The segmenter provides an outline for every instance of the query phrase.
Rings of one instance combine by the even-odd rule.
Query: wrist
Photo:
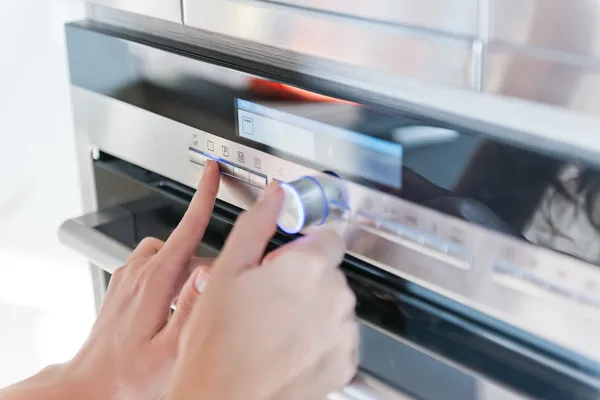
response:
[[[81,396],[89,397],[86,391],[71,375],[67,364],[53,365],[45,368],[33,376],[27,379],[7,388],[0,393],[2,399],[13,400],[30,400],[42,398],[49,400],[55,400],[71,398],[84,398]]]
[[[69,397],[62,397],[61,400],[68,398],[84,398],[87,400],[112,400],[116,398],[115,380],[108,376],[103,376],[103,374],[85,367],[85,365],[79,365],[76,358],[60,366],[60,371],[57,371],[68,393]]]

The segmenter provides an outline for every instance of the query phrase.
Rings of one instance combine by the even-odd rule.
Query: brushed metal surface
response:
[[[565,298],[549,291],[541,291],[532,285],[508,285],[494,267],[508,252],[521,254],[517,264],[534,271],[552,282],[568,282],[570,288],[585,297],[599,299],[600,293],[589,282],[600,282],[600,270],[588,264],[560,254],[521,242],[350,182],[346,182],[350,211],[348,217],[327,223],[328,228],[335,229],[347,237],[350,254],[507,323],[574,352],[589,360],[600,361],[600,310],[572,298]],[[187,126],[138,108],[74,86],[72,90],[76,131],[88,135],[91,142],[101,150],[188,186],[195,187],[198,183],[204,168],[189,161],[188,152],[194,134],[201,147],[209,137],[217,149],[223,144],[229,146],[232,153],[243,150],[247,157],[261,157],[262,170],[270,179],[292,181],[306,175],[320,175],[318,172]],[[435,222],[439,238],[450,240],[459,231],[463,245],[472,253],[473,264],[470,269],[459,268],[413,246],[404,246],[384,233],[365,229],[357,223],[355,216],[360,212],[366,212],[425,232]],[[249,207],[261,192],[259,188],[231,179],[223,178],[218,198],[245,209]]]
[[[591,114],[600,114],[600,60],[595,62],[586,60],[566,57],[555,57],[542,53],[528,52],[519,47],[504,45],[490,45],[485,51],[484,90],[491,92]],[[597,131],[590,134],[565,127],[583,139],[582,143],[592,143],[598,139]]]
[[[273,0],[272,2],[321,11],[329,12],[354,17],[435,30],[460,35],[475,37],[479,35],[479,0],[431,0],[427,1],[415,0],[379,0],[369,1],[368,6],[363,2],[357,2],[341,0]]]
[[[465,88],[473,87],[474,79],[473,74],[475,61],[472,55],[472,41],[433,32],[380,24],[292,8],[278,4],[244,0],[206,0],[202,2],[186,0],[184,4],[185,25],[191,27],[296,53],[352,65],[356,67],[367,67],[396,74],[426,82]]]
[[[88,0],[90,3],[109,7],[125,11],[148,16],[160,19],[174,22],[182,24],[183,20],[181,0]]]
[[[600,3],[595,0],[490,0],[490,40],[494,41],[513,44],[521,46],[531,46],[567,52],[596,58],[600,56]]]

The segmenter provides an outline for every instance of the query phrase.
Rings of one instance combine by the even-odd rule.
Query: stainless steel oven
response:
[[[369,77],[359,80],[360,65],[347,66],[340,60],[292,57],[296,53],[251,46],[223,33],[184,29],[175,12],[160,20],[95,6],[91,19],[66,26],[75,126],[88,214],[65,222],[60,231],[61,241],[91,259],[99,302],[112,271],[123,263],[131,251],[146,235],[166,239],[183,215],[208,159],[218,160],[223,182],[207,233],[198,253],[208,256],[217,255],[238,214],[252,204],[269,181],[279,180],[286,191],[286,204],[271,249],[324,226],[338,231],[346,238],[348,253],[342,267],[358,298],[357,312],[361,321],[361,377],[331,399],[597,399],[600,394],[600,167],[596,140],[585,146],[566,135],[544,135],[544,121],[530,132],[518,131],[512,121],[492,121],[502,110],[518,121],[518,103],[489,105],[489,99],[478,93],[491,116],[485,119],[408,101],[390,91],[398,82],[391,76],[388,86]],[[444,25],[449,38],[466,36],[476,24]],[[456,90],[454,100],[468,107],[470,95]],[[379,64],[381,75],[400,72]],[[452,87],[459,75],[444,74]],[[254,27],[268,30],[257,17]],[[437,97],[448,95],[441,85]],[[584,126],[583,115],[574,126]]]

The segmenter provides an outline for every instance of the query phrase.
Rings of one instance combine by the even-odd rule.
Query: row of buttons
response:
[[[445,256],[454,261],[452,264],[462,269],[469,269],[473,263],[472,256],[466,248],[447,241],[442,240],[436,237],[426,235],[419,231],[402,224],[395,222],[378,218],[378,217],[365,213],[359,212],[357,215],[358,222],[361,226],[373,228],[378,231],[388,233],[400,239],[416,245],[420,247],[428,249]]]
[[[188,153],[190,161],[199,165],[204,166],[207,158],[213,159],[218,163],[221,173],[235,178],[239,180],[260,188],[265,188],[267,184],[267,179],[265,176],[254,173],[248,170],[221,160],[218,160],[210,156],[196,150],[190,149]]]
[[[524,282],[532,285],[536,288],[541,290],[547,292],[585,304],[598,308],[600,308],[600,301],[581,294],[574,290],[561,285],[555,284],[521,268],[502,262],[497,262],[494,266],[494,270],[497,275],[514,279],[517,281]]]

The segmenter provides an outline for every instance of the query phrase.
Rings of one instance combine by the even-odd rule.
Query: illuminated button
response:
[[[223,173],[232,176],[234,176],[234,167],[230,164],[223,162],[218,162],[219,167],[222,174]]]
[[[194,163],[199,165],[204,166],[206,161],[206,157],[202,154],[195,151],[190,150],[188,153],[189,156],[189,160]]]
[[[233,169],[233,176],[238,179],[249,183],[250,181],[250,172],[247,170],[241,168],[235,167]]]
[[[266,187],[267,183],[267,178],[263,176],[252,173],[250,173],[250,183],[255,186],[262,188]]]

